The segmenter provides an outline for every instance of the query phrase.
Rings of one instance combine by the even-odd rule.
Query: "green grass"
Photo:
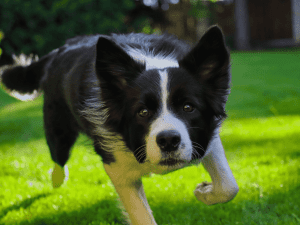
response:
[[[236,52],[232,54],[232,91],[227,106],[229,117],[223,124],[221,136],[229,163],[240,188],[237,197],[229,203],[209,206],[197,201],[193,194],[196,184],[211,179],[201,166],[192,166],[163,176],[155,175],[143,179],[147,196],[158,224],[251,224],[300,224],[300,148],[299,144],[300,130],[300,79],[299,75],[300,65],[300,50],[290,51],[253,52],[243,53]],[[122,224],[121,212],[118,206],[117,195],[108,177],[104,172],[100,158],[93,153],[91,142],[85,137],[81,135],[74,148],[72,156],[68,163],[70,174],[69,181],[57,190],[52,190],[48,171],[53,166],[44,137],[42,119],[42,97],[33,102],[19,102],[0,91],[0,225],[21,224],[49,225],[82,224]]]

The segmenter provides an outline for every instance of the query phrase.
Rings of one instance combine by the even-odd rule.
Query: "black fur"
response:
[[[225,105],[229,91],[230,76],[229,69],[229,54],[224,43],[224,38],[221,31],[218,27],[213,27],[200,41],[194,48],[172,36],[165,35],[161,36],[138,34],[120,35],[114,34],[110,36],[98,35],[77,37],[67,40],[65,45],[51,52],[39,60],[26,67],[19,66],[4,72],[2,76],[2,81],[9,90],[15,90],[21,93],[31,93],[35,90],[44,90],[44,119],[46,136],[53,160],[62,166],[67,162],[70,150],[80,132],[87,134],[94,142],[96,152],[101,156],[104,163],[109,164],[115,161],[114,155],[108,146],[116,141],[114,136],[118,136],[118,140],[124,142],[130,152],[131,150],[139,162],[144,163],[147,154],[134,151],[145,143],[144,139],[151,123],[157,116],[161,107],[159,89],[159,76],[157,70],[153,69],[145,71],[145,65],[143,61],[134,59],[128,55],[128,51],[135,50],[145,54],[151,53],[153,57],[171,57],[179,62],[179,68],[169,68],[168,73],[171,78],[168,89],[170,93],[170,110],[185,123],[189,130],[189,134],[192,141],[197,141],[205,150],[215,130],[226,116]],[[191,101],[196,110],[188,115],[182,111],[182,104]],[[138,112],[146,106],[150,113],[146,118],[138,117]],[[105,134],[96,131],[101,124],[105,130]],[[205,151],[199,151],[197,155],[193,155],[194,158],[203,156]]]

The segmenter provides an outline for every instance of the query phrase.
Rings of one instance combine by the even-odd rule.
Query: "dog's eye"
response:
[[[195,109],[194,108],[191,104],[186,104],[183,106],[183,110],[186,112],[191,112]]]
[[[143,108],[145,109],[140,110],[138,114],[140,117],[145,117],[149,115],[149,113],[148,109]]]

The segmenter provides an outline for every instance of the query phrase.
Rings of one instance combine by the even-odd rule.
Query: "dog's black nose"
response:
[[[163,131],[158,134],[156,138],[156,141],[161,150],[164,151],[169,152],[177,150],[181,140],[180,134],[177,131],[171,130],[167,131]]]

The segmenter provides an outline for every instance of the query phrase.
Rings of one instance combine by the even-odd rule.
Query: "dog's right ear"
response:
[[[135,61],[119,46],[111,40],[103,37],[99,37],[96,48],[96,61],[95,66],[96,72],[102,88],[116,91],[118,92],[124,90],[124,89],[129,81],[135,78],[144,70],[145,66]]]
[[[100,37],[98,40],[96,47],[96,57],[95,66],[96,74],[98,78],[101,91],[101,99],[104,103],[106,109],[108,109],[108,117],[106,121],[106,126],[115,131],[119,130],[121,121],[125,108],[124,100],[127,93],[127,88],[129,83],[133,80],[145,69],[145,65],[141,64],[137,62],[132,58],[119,46],[112,40],[106,38]]]

